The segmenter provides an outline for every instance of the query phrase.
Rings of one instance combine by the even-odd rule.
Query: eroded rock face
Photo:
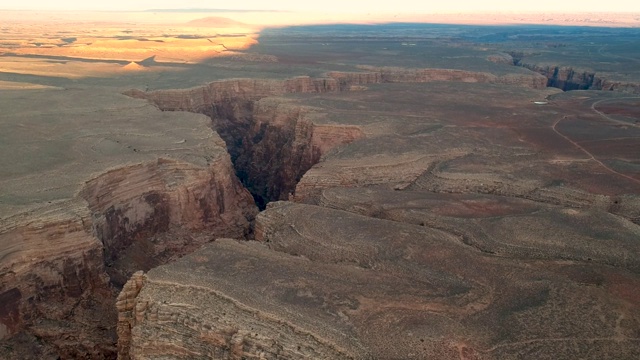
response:
[[[347,126],[339,124],[317,124],[313,122],[314,109],[293,104],[274,98],[266,98],[254,103],[250,114],[226,112],[226,116],[213,115],[214,125],[223,134],[227,134],[229,148],[238,176],[253,195],[259,207],[263,208],[270,201],[288,199],[304,174],[326,153],[336,147],[364,137],[362,130],[356,126]],[[221,120],[226,118],[232,121]]]
[[[259,230],[255,236],[266,244],[219,240],[172,264],[152,270],[132,306],[135,310],[126,320],[133,325],[132,338],[125,338],[132,359],[172,356],[183,358],[204,357],[286,359],[310,358],[423,358],[459,359],[461,351],[468,358],[502,359],[519,357],[524,353],[537,357],[604,356],[631,358],[638,355],[633,336],[637,328],[637,304],[627,303],[628,297],[619,287],[620,279],[637,283],[628,273],[605,266],[506,258],[487,254],[465,244],[445,231],[367,217],[321,207],[283,202],[275,204],[258,216]],[[577,334],[590,334],[601,339],[596,343]],[[572,338],[570,344],[560,339]]]
[[[50,206],[35,219],[30,216],[21,215],[5,220],[0,239],[3,249],[1,258],[0,297],[2,304],[0,318],[1,338],[8,338],[24,330],[55,346],[59,355],[66,358],[74,357],[107,358],[115,354],[113,326],[116,314],[112,309],[112,300],[116,295],[116,290],[110,285],[102,257],[102,244],[92,235],[90,214],[82,203],[64,203],[65,207]]]
[[[551,66],[540,66],[532,64],[521,63],[520,65],[543,75],[548,78],[548,86],[558,88],[564,91],[575,90],[582,90],[591,89],[595,81],[595,73],[591,72],[575,70],[571,67]],[[598,82],[603,82],[600,78]]]
[[[142,164],[114,170],[89,181],[80,194],[86,199],[93,214],[93,225],[96,236],[104,244],[104,257],[112,283],[122,287],[134,270],[146,270],[186,254],[216,236],[246,237],[256,211],[249,193],[242,186],[234,175],[228,156],[211,159],[209,166],[202,167],[183,162],[161,159],[154,163]]]
[[[292,105],[264,98],[294,93],[333,93],[354,90],[366,85],[385,83],[422,83],[444,81],[517,85],[536,89],[546,87],[546,80],[538,74],[522,75],[513,74],[498,76],[488,73],[443,69],[421,69],[381,68],[363,67],[367,72],[328,72],[324,78],[298,77],[286,80],[242,79],[216,81],[205,86],[182,90],[168,90],[145,92],[134,90],[125,93],[129,96],[148,99],[163,110],[196,112],[208,115],[212,120],[212,126],[226,142],[238,176],[253,195],[258,206],[262,208],[270,201],[288,199],[300,179],[326,153],[335,147],[351,142],[365,136],[357,126],[317,125],[307,116],[314,109]]]
[[[640,93],[640,84],[632,82],[628,82],[608,79],[606,74],[598,74],[591,70],[575,68],[570,66],[561,66],[538,64],[520,61],[515,64],[521,66],[541,74],[548,78],[547,86],[558,88],[564,91],[579,90],[602,90],[636,94]]]
[[[492,359],[545,358],[636,358],[640,307],[638,292],[640,264],[638,240],[638,181],[633,153],[614,142],[637,133],[628,103],[617,103],[626,96],[609,92],[561,92],[556,89],[526,89],[461,81],[417,84],[389,83],[368,86],[366,91],[287,96],[260,99],[251,109],[253,114],[272,114],[268,124],[289,123],[291,117],[307,118],[317,127],[326,124],[356,127],[366,136],[328,151],[300,180],[291,201],[272,202],[256,218],[254,237],[259,243],[218,240],[171,264],[150,270],[140,292],[128,291],[119,332],[125,345],[119,352],[133,359],[173,357],[274,358]],[[289,109],[313,109],[302,115],[290,116]],[[541,98],[549,100],[543,107],[534,102]]]
[[[535,74],[513,74],[497,75],[486,72],[478,72],[462,70],[446,69],[416,69],[386,68],[377,69],[381,75],[382,82],[399,83],[425,83],[437,81],[497,84],[513,85],[536,89],[541,89],[545,87],[546,83],[544,78]],[[367,69],[370,67],[363,67]]]
[[[316,78],[301,76],[285,80],[269,79],[235,79],[215,81],[207,85],[181,90],[158,90],[145,92],[138,90],[129,90],[124,93],[132,97],[150,100],[162,110],[171,111],[187,111],[200,113],[208,110],[212,107],[223,106],[225,102],[236,102],[257,100],[269,96],[275,96],[291,93],[321,93],[347,91],[353,86],[382,83],[386,82],[419,83],[439,81],[473,82],[486,83],[509,83],[531,88],[544,88],[543,79],[540,75],[533,73],[524,75],[519,79],[523,82],[510,81],[502,79],[513,79],[512,75],[500,77],[490,73],[445,69],[424,69],[380,68],[363,66],[363,72],[341,72],[337,71],[327,72],[326,77]]]
[[[136,299],[147,279],[142,270],[133,274],[132,276],[123,287],[116,301],[116,307],[118,314],[117,332],[118,336],[118,357],[121,359],[128,359],[132,336],[131,331],[137,322],[141,320],[137,316],[138,314]]]
[[[235,174],[223,141],[206,124],[206,116],[185,113],[161,113],[154,106],[110,92],[94,94],[70,91],[71,94],[48,92],[33,94],[29,101],[36,99],[56,104],[55,113],[37,112],[20,98],[13,99],[12,113],[0,126],[16,127],[10,120],[17,118],[31,129],[25,134],[35,149],[50,157],[45,166],[31,165],[40,158],[25,151],[16,154],[17,163],[9,162],[0,179],[3,191],[0,195],[0,322],[1,358],[116,358],[116,313],[114,306],[118,290],[135,271],[148,269],[179,257],[217,236],[246,237],[251,230],[251,223],[257,210],[249,192],[242,187]],[[64,105],[70,98],[86,100]],[[23,134],[14,131],[17,143]],[[77,116],[87,112],[92,116]]]
[[[271,359],[276,358],[302,359],[306,358],[329,359],[349,358],[349,350],[332,343],[325,335],[311,332],[305,327],[278,317],[267,311],[249,306],[217,288],[208,286],[209,281],[217,281],[212,278],[203,283],[186,273],[200,272],[204,267],[195,270],[189,266],[182,268],[186,283],[161,269],[158,278],[150,273],[133,277],[124,289],[132,289],[119,298],[120,316],[118,331],[122,340],[119,344],[119,359],[155,358],[169,355],[178,358],[206,358],[239,359],[250,357]],[[213,250],[230,259],[239,260],[251,254],[255,256],[266,250],[254,243],[239,246],[232,240],[218,241]],[[273,270],[283,260],[286,265],[287,259],[274,254],[273,258],[264,266]],[[217,262],[218,269],[223,273],[238,270],[231,262]],[[208,252],[201,252],[197,259],[203,266],[213,260]],[[175,296],[158,301],[158,295],[171,289]],[[247,264],[243,273],[259,264],[251,262]],[[336,330],[327,329],[328,335],[336,337]],[[194,307],[202,308],[203,313],[194,313]],[[170,330],[171,336],[157,336]],[[143,277],[142,286],[138,287],[140,277]],[[261,303],[264,297],[254,299]],[[192,288],[190,280],[196,281]],[[323,324],[308,324],[312,326]],[[289,310],[282,308],[285,313]]]

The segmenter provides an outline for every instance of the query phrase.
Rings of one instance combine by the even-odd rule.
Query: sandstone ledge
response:
[[[15,154],[2,160],[0,207],[0,298],[3,305],[0,314],[0,338],[6,338],[22,334],[39,337],[60,356],[97,358],[115,356],[115,330],[116,314],[113,307],[118,288],[137,270],[144,270],[178,257],[216,236],[244,237],[257,210],[250,195],[236,179],[224,142],[208,127],[208,118],[192,114],[163,113],[144,102],[106,91],[67,90],[61,91],[34,90],[28,99],[10,91],[2,100],[11,102],[9,114],[0,121],[0,127],[13,135],[1,143],[2,152]],[[32,101],[40,101],[43,110],[33,109]]]
[[[367,91],[283,95],[252,101],[252,106],[222,113],[260,123],[296,126],[307,121],[314,126],[356,127],[364,136],[328,149],[298,183],[291,202],[272,202],[256,217],[255,238],[263,244],[219,240],[176,262],[150,271],[138,296],[127,294],[119,332],[124,345],[120,353],[133,359],[172,356],[187,358],[435,358],[442,359],[593,358],[637,358],[639,298],[633,289],[638,288],[638,192],[631,166],[608,171],[568,140],[580,136],[582,128],[589,127],[598,144],[620,134],[636,134],[638,130],[594,112],[590,105],[604,99],[613,103],[625,95],[593,92],[570,93],[469,82],[434,82],[417,84],[389,83],[367,85]],[[592,147],[594,159],[625,161],[627,148]],[[309,335],[303,341],[293,336],[291,328]],[[543,108],[533,102],[541,98],[549,100]]]
[[[589,266],[551,261],[519,261],[484,254],[440,230],[370,218],[332,209],[284,202],[276,204],[260,214],[258,238],[267,243],[219,240],[174,263],[157,268],[147,273],[138,296],[125,295],[127,307],[122,307],[120,329],[131,327],[131,337],[122,337],[123,344],[131,344],[120,353],[123,358],[144,359],[172,356],[183,358],[354,358],[428,358],[451,359],[468,358],[501,359],[527,356],[567,358],[571,356],[631,358],[638,355],[634,330],[638,320],[637,304],[631,305],[619,287],[619,280],[637,282],[628,274],[603,266]],[[584,286],[597,280],[598,286]]]

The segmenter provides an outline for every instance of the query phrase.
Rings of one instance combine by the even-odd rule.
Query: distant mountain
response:
[[[144,10],[144,12],[168,12],[191,13],[233,13],[256,12],[284,12],[286,11],[275,10],[271,10],[257,9],[253,10],[239,9],[218,9],[196,8],[189,8],[187,9],[152,9]]]
[[[187,22],[187,25],[191,26],[206,27],[233,27],[246,26],[246,24],[234,20],[229,18],[213,16],[212,17],[208,17],[197,19]]]

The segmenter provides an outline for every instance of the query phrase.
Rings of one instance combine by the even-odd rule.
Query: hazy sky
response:
[[[475,12],[479,11],[494,12],[519,12],[523,11],[552,12],[640,12],[640,1],[628,0],[554,0],[550,1],[544,0],[529,1],[469,0],[422,1],[417,0],[324,0],[311,2],[303,0],[239,0],[235,1],[189,0],[117,0],[97,1],[75,0],[0,0],[0,9],[76,10],[141,10],[153,8],[213,8],[299,10],[308,10],[328,12],[383,12],[387,13],[444,12]]]

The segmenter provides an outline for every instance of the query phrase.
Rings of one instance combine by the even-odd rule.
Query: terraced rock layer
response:
[[[582,69],[571,66],[540,64],[522,59],[523,55],[515,52],[503,57],[495,57],[490,59],[491,61],[498,62],[512,63],[513,65],[523,67],[547,77],[547,86],[557,88],[564,91],[579,90],[598,90],[613,91],[634,94],[640,94],[640,84],[636,82],[615,80],[608,79],[608,76],[600,74],[592,70]]]
[[[627,303],[619,281],[637,281],[605,266],[585,266],[493,256],[466,245],[450,234],[436,229],[376,219],[321,207],[284,202],[275,204],[258,216],[257,238],[266,243],[219,240],[172,264],[133,277],[119,298],[120,318],[119,329],[122,359],[160,358],[168,354],[181,358],[344,359],[438,358],[443,359],[514,359],[523,356],[569,358],[577,354],[590,358],[609,357],[630,359],[639,354],[635,333],[638,323],[637,304]]]
[[[286,115],[286,109],[312,109],[303,116],[314,124],[356,126],[366,136],[328,152],[302,177],[290,201],[271,202],[256,218],[253,242],[220,239],[173,263],[133,276],[118,299],[120,352],[123,359],[176,357],[180,358],[335,359],[508,359],[537,358],[636,359],[640,354],[640,295],[636,290],[640,283],[640,227],[636,224],[639,208],[637,153],[632,150],[640,134],[634,124],[632,106],[636,100],[611,92],[562,92],[556,88],[526,89],[490,84],[458,82],[435,82],[420,84],[387,83],[368,85],[366,91],[268,97],[255,102],[252,111],[261,115],[268,104]],[[548,99],[545,105],[535,104],[538,99]],[[633,139],[618,146],[620,138]]]
[[[412,69],[367,67],[365,72],[330,72],[323,78],[300,77],[283,80],[251,79],[238,79],[213,82],[205,86],[182,90],[168,90],[144,92],[136,90],[125,92],[130,96],[150,100],[162,110],[177,111],[187,111],[206,114],[212,119],[212,126],[226,142],[238,176],[262,209],[269,201],[288,199],[304,174],[328,151],[335,147],[362,137],[362,133],[356,126],[350,127],[326,125],[318,126],[308,119],[308,115],[314,109],[278,104],[263,98],[293,93],[331,93],[355,90],[366,85],[385,83],[420,83],[444,81],[514,85],[537,89],[545,86],[545,79],[537,74],[525,75],[512,74],[499,76],[488,73],[443,69]]]
[[[637,83],[611,80],[594,72],[566,66],[550,66],[524,63],[524,62],[517,65],[524,67],[548,77],[548,86],[558,88],[564,91],[577,90],[597,90],[614,91],[635,94],[640,94],[640,84]]]
[[[5,100],[12,102],[11,111],[0,123],[0,127],[10,129],[13,137],[3,139],[1,146],[15,155],[3,159],[0,181],[0,277],[0,358],[116,358],[115,301],[118,290],[135,271],[146,270],[175,259],[219,236],[242,238],[248,234],[257,209],[250,195],[237,179],[222,140],[206,126],[207,117],[191,114],[163,113],[142,101],[111,93],[97,93],[94,98],[73,90],[69,93],[48,90],[21,97],[19,93],[5,93]],[[54,113],[32,110],[33,99],[56,105]],[[64,103],[75,99],[85,99],[80,103]],[[43,156],[46,160],[44,165],[36,164]]]

